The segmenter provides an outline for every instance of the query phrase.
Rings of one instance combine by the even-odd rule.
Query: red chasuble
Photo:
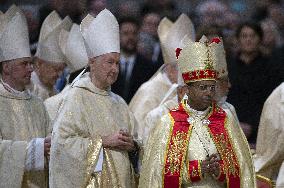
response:
[[[173,110],[169,112],[171,119],[171,128],[166,151],[164,167],[163,172],[163,188],[181,188],[183,167],[185,164],[189,166],[189,179],[193,182],[202,181],[202,175],[200,162],[199,160],[191,161],[186,164],[186,159],[185,159],[187,152],[188,145],[190,138],[192,128],[187,119],[191,116],[187,113],[182,103],[177,110]],[[232,145],[231,139],[226,128],[226,112],[221,108],[214,104],[213,104],[210,115],[208,119],[210,122],[208,126],[208,130],[217,148],[218,153],[221,156],[220,165],[221,168],[219,177],[216,177],[216,181],[224,181],[226,178],[227,186],[229,188],[240,188],[240,174],[239,165],[236,154]]]

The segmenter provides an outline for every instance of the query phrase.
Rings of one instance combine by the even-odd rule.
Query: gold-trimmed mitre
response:
[[[182,48],[178,57],[178,64],[180,69],[182,73],[182,76],[185,82],[186,83],[204,80],[216,80],[218,76],[220,67],[223,67],[217,64],[224,59],[224,49],[223,44],[220,38],[214,38],[210,43],[204,35],[199,42],[194,42],[190,40],[187,40],[185,45],[183,49]]]
[[[36,53],[35,56],[46,61],[54,63],[64,63],[66,60],[64,55],[59,45],[59,37],[61,30],[64,30],[69,31],[72,25],[72,21],[71,20],[68,16],[66,17],[62,20],[56,12],[57,11],[53,11],[47,16],[42,25],[40,33],[39,40]]]
[[[12,5],[6,12],[4,15],[1,15],[0,28],[0,62],[27,57],[31,57],[29,42],[29,38],[27,22],[25,17],[23,13],[19,8],[14,5]]]
[[[67,65],[70,70],[71,73],[79,70],[87,66],[88,61],[88,57],[86,51],[82,35],[80,31],[80,29],[79,25],[75,24],[74,23],[69,33],[67,30],[62,30],[60,34],[60,38],[59,43],[62,50],[67,60]]]
[[[186,34],[190,39],[194,41],[195,39],[195,31],[194,26],[189,17],[184,14],[181,14],[177,20],[173,23],[167,17],[163,18],[159,24],[158,29],[158,34],[160,41],[163,56],[164,62],[165,64],[170,63],[174,63],[177,61],[175,51],[176,48],[180,47],[180,43]]]
[[[88,58],[91,58],[99,56],[105,54],[114,52],[119,53],[120,53],[120,48],[119,29],[119,25],[116,18],[115,17],[109,10],[105,9],[98,14],[95,18],[90,15],[87,15],[82,21],[80,28],[83,36]]]

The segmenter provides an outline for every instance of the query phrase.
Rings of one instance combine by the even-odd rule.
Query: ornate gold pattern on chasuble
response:
[[[165,169],[165,173],[167,174],[169,173],[172,175],[180,171],[180,167],[183,161],[183,155],[185,151],[187,148],[187,141],[188,133],[177,131],[175,135],[172,137],[172,141],[169,146],[167,158],[167,160],[166,162],[170,165]]]
[[[94,140],[90,139],[89,141],[87,157],[87,162],[88,164],[86,174],[86,186],[84,187],[93,187],[89,185],[92,185],[94,183],[93,174],[93,168],[96,163],[97,163],[99,154],[102,146],[102,141],[101,139],[97,139],[96,143]]]
[[[238,161],[234,153],[233,146],[231,145],[231,141],[228,134],[226,137],[224,133],[219,133],[221,134],[217,134],[213,137],[215,138],[215,143],[218,150],[221,155],[222,159],[226,159],[222,161],[224,162],[224,168],[225,172],[229,175],[230,174],[234,176],[235,177],[240,176],[240,173],[238,168],[237,167],[239,166]],[[227,117],[225,120],[225,126],[227,122]],[[225,130],[227,131],[226,128]]]
[[[184,163],[188,146],[189,135],[191,134],[191,127],[186,120],[188,116],[185,112],[180,114],[181,113],[176,113],[174,110],[167,115],[171,118],[170,130],[166,149],[163,172],[162,171],[163,177],[163,186],[161,187],[168,187],[173,185],[169,183],[173,181],[179,184],[179,187],[181,187],[182,180],[182,176],[181,174],[183,171]],[[171,179],[171,181],[167,178],[174,178],[175,180]]]
[[[227,159],[225,160],[227,164],[225,166],[225,170],[231,174],[235,175],[239,175],[238,170],[234,167],[237,166],[238,166],[234,158],[233,151],[231,147],[228,142],[227,142],[223,133],[219,134],[221,135],[216,135],[216,139],[217,143],[216,144],[219,149],[221,152],[221,153],[225,155],[226,156],[221,156]]]

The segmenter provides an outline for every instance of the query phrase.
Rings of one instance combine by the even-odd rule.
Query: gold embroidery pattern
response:
[[[205,67],[205,69],[213,70],[215,68],[213,66],[214,62],[212,56],[212,54],[211,54],[209,49],[207,49],[206,53],[207,57],[204,61]],[[209,47],[209,43],[207,42],[206,41],[206,46]]]
[[[221,154],[223,159],[225,159],[224,162],[224,167],[225,171],[229,174],[231,174],[235,176],[239,176],[239,170],[236,168],[238,165],[237,161],[234,156],[234,152],[231,145],[230,144],[228,140],[229,139],[226,139],[224,134],[222,133],[219,135],[217,135],[215,136],[216,142],[217,147]]]
[[[86,177],[85,183],[86,181],[86,188],[88,185],[92,185],[94,180],[93,181],[92,172],[94,166],[98,160],[98,156],[102,145],[102,141],[103,140],[99,139],[96,141],[89,139],[88,151],[87,156],[87,164],[88,162]]]
[[[201,170],[201,160],[199,160],[198,163],[198,172],[201,180],[203,178]]]
[[[180,171],[180,167],[182,163],[183,158],[183,154],[187,148],[187,133],[177,131],[173,137],[169,146],[168,154],[166,163],[167,163],[170,165],[166,167],[165,172],[166,174],[170,174],[172,175]]]

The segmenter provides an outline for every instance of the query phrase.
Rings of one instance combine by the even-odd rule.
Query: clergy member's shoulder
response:
[[[267,99],[265,103],[265,105],[271,104],[271,105],[279,103],[278,104],[284,103],[284,82],[282,83],[278,86],[278,87],[273,90],[273,91]]]
[[[162,116],[161,119],[162,122],[172,122],[174,118],[175,121],[187,121],[187,117],[188,117],[186,112],[182,106],[181,102],[180,104],[179,104],[168,112],[168,113]]]
[[[152,87],[153,88],[162,87],[160,86],[164,84],[164,79],[163,81],[162,74],[160,73],[157,74],[154,74],[150,79],[142,84],[137,91],[138,94],[138,92],[142,93],[146,92],[148,96],[150,94],[148,93],[153,93],[155,96],[155,93],[151,92],[149,92],[149,90],[153,91]]]

